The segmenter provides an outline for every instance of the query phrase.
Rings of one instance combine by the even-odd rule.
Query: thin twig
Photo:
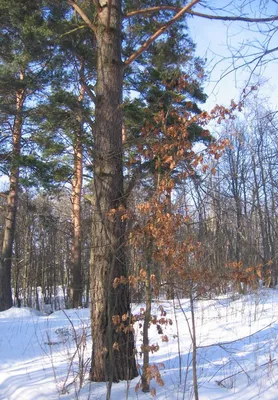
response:
[[[236,376],[244,372],[246,373],[249,379],[250,379],[250,378],[246,371],[242,369],[242,370],[232,374],[218,381],[215,382],[218,384],[218,385],[226,388],[226,386],[222,384],[222,382],[228,379]],[[277,360],[275,359],[271,360],[269,360],[269,361],[259,366],[259,368],[269,364],[271,363],[271,364],[275,361]]]

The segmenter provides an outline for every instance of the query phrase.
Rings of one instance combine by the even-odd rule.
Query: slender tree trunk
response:
[[[7,202],[7,210],[5,220],[4,235],[2,247],[2,253],[0,259],[0,311],[2,311],[12,307],[11,275],[12,255],[15,231],[15,226],[17,206],[19,182],[19,161],[21,141],[21,136],[23,120],[22,113],[24,98],[24,89],[19,89],[16,93],[16,113],[12,133],[12,151],[10,173],[10,184]],[[20,80],[24,80],[24,74],[20,73]]]
[[[123,70],[121,58],[121,0],[112,0],[103,5],[98,14],[96,36],[98,44],[97,51],[97,75],[95,117],[94,199],[93,204],[93,219],[92,246],[90,268],[90,281],[92,332],[93,346],[91,372],[91,380],[96,381],[110,381],[129,380],[138,375],[134,355],[134,342],[133,331],[130,325],[130,302],[128,285],[121,283],[113,286],[114,278],[127,277],[126,265],[124,255],[124,245],[125,225],[121,218],[125,208],[123,189],[122,142],[122,111],[121,106],[122,100]]]
[[[175,298],[175,273],[172,269],[170,256],[166,255],[165,266],[166,264],[166,274],[168,275],[167,284],[167,300],[174,300]],[[171,193],[172,195],[172,191],[170,188],[169,191],[166,195],[165,212],[167,213],[171,213],[172,211],[172,198]]]
[[[192,333],[191,337],[192,341],[192,364],[193,382],[194,394],[195,400],[199,400],[198,384],[197,365],[197,344],[196,329],[195,318],[194,303],[192,287],[190,287],[190,305],[191,317],[192,321],[191,323],[192,329]]]
[[[17,242],[15,239],[15,244],[14,248],[15,256],[16,261],[15,262],[13,268],[12,278],[14,283],[14,305],[18,307],[21,307],[21,301],[19,295],[19,288],[20,282],[19,284],[20,278],[20,271],[19,252],[19,245],[18,247]]]
[[[81,197],[83,174],[83,157],[82,140],[83,122],[81,113],[77,117],[79,125],[79,131],[76,133],[74,145],[74,178],[72,182],[72,222],[73,226],[72,249],[72,272],[71,295],[71,304],[74,309],[82,305],[82,294],[83,290],[82,275],[81,252]],[[78,100],[80,106],[84,97],[84,89],[82,86]]]
[[[145,285],[146,305],[145,315],[143,329],[143,363],[142,386],[142,392],[149,392],[150,390],[149,361],[149,337],[148,333],[151,316],[151,298],[152,300],[151,291],[151,281],[150,283],[151,274],[152,250],[153,246],[152,245],[152,241],[150,238],[147,251],[147,264]]]

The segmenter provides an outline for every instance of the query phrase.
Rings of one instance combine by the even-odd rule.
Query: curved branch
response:
[[[238,21],[254,23],[259,23],[272,22],[278,20],[278,16],[274,15],[266,18],[255,18],[249,17],[231,16],[211,15],[193,11],[189,10],[191,11],[188,11],[188,14],[199,17],[212,20],[231,21]]]
[[[181,10],[182,9],[181,7],[171,6],[155,6],[157,7],[152,7],[145,9],[141,9],[133,11],[130,12],[125,15],[124,14],[124,18],[130,18],[139,15],[150,14],[154,13],[158,11],[165,10],[175,11],[177,12]]]
[[[242,67],[250,65],[256,62],[256,64],[254,68],[253,68],[251,72],[250,77],[246,85],[246,87],[249,83],[251,77],[255,70],[260,64],[260,63],[263,59],[265,57],[270,54],[278,51],[278,47],[276,47],[271,49],[265,50],[261,53],[255,53],[245,56],[246,59],[253,57],[250,61],[246,61],[236,66],[233,66],[233,68],[228,67],[221,75],[218,83],[217,84],[231,73],[232,73],[242,68]],[[238,57],[243,59],[245,57],[241,56],[243,57]]]
[[[233,21],[237,21],[259,23],[270,22],[278,20],[278,16],[274,15],[266,18],[261,18],[243,17],[237,16],[219,15],[206,14],[190,10],[186,12],[191,15],[203,18],[212,20]],[[179,12],[184,8],[168,5],[170,6],[160,6],[152,7],[145,9],[141,9],[129,12],[123,18],[130,18],[138,15],[151,14],[156,12],[165,10],[166,11],[174,11]]]
[[[145,43],[126,60],[124,64],[126,68],[129,65],[143,53],[156,39],[160,36],[173,24],[178,20],[185,14],[188,13],[191,8],[201,0],[193,0],[184,7],[170,20],[153,34]]]

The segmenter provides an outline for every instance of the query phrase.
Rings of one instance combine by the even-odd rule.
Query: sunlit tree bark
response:
[[[12,145],[11,162],[9,182],[9,191],[7,199],[7,208],[5,220],[3,245],[2,246],[2,251],[0,259],[0,311],[6,310],[12,306],[11,277],[12,258],[14,238],[18,196],[19,184],[19,160],[21,145],[21,140],[23,120],[23,116],[22,116],[25,92],[23,88],[17,90],[16,95],[16,110],[13,127],[12,128]],[[23,81],[24,77],[24,72],[20,71],[20,80]]]

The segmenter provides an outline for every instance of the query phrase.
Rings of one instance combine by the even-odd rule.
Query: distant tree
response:
[[[0,310],[4,310],[12,306],[11,279],[11,270],[17,206],[18,198],[20,169],[22,157],[22,140],[27,117],[31,102],[37,92],[43,88],[47,81],[46,72],[47,54],[50,46],[48,25],[41,7],[41,1],[8,1],[4,0],[0,2],[1,37],[0,60],[0,79],[1,83],[0,102],[2,126],[1,142],[5,144],[1,158],[2,164],[9,177],[9,189],[7,197],[7,203],[3,242],[0,259]]]
[[[70,295],[72,308],[82,306],[82,295],[83,291],[82,276],[81,243],[81,198],[84,168],[84,156],[88,151],[88,138],[90,137],[90,150],[92,150],[92,138],[93,114],[89,108],[92,98],[92,94],[87,84],[88,77],[93,78],[95,71],[95,50],[91,33],[88,29],[84,29],[77,15],[70,12],[69,6],[64,9],[64,24],[52,24],[52,33],[55,38],[55,46],[49,66],[52,72],[48,82],[48,94],[42,99],[37,101],[35,110],[31,115],[33,125],[32,138],[38,149],[38,153],[34,159],[35,167],[33,173],[37,186],[43,186],[48,193],[59,190],[66,184],[71,184],[72,219]],[[26,178],[30,180],[30,174]]]

